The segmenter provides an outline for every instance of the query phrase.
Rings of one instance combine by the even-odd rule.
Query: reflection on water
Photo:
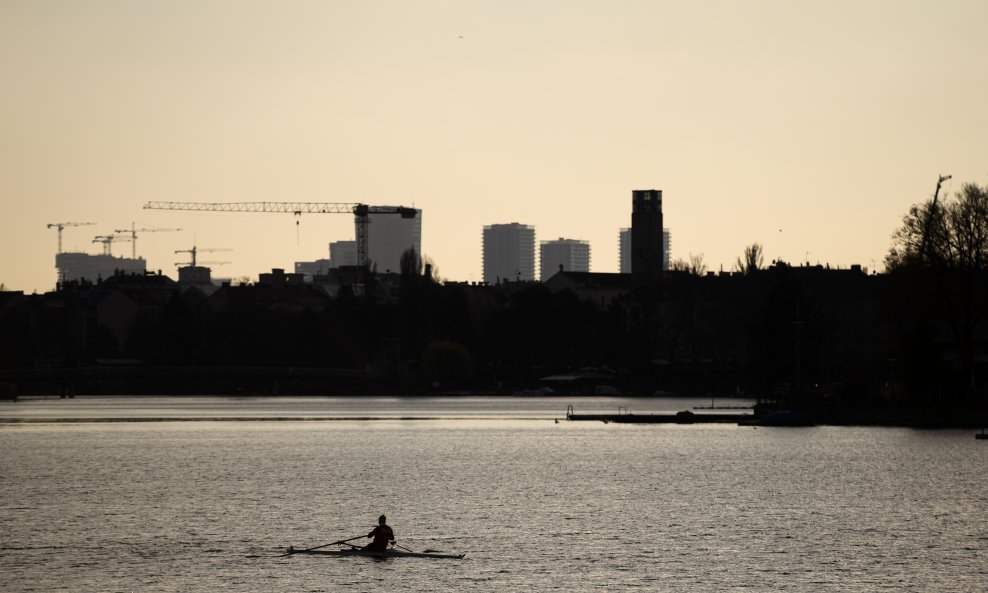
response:
[[[329,411],[341,417],[340,405],[352,405],[352,416],[428,416],[434,420],[362,422],[145,422],[2,425],[0,432],[0,588],[4,591],[361,591],[371,589],[513,591],[524,587],[573,591],[638,589],[666,591],[726,590],[859,591],[977,591],[988,581],[987,448],[967,432],[860,428],[766,429],[725,425],[649,426],[556,422],[568,400],[491,400],[472,406],[464,400],[336,400]],[[277,557],[286,546],[308,547],[367,533],[383,511],[405,547],[467,553],[463,561],[400,559],[377,562],[366,558]],[[108,399],[97,416],[149,416],[149,410],[230,417],[230,400],[133,401]],[[309,416],[320,403],[305,399],[258,405],[252,413]],[[611,411],[614,400],[601,400],[601,407],[586,406],[586,411]],[[49,401],[72,402],[79,414],[90,404],[80,399]]]

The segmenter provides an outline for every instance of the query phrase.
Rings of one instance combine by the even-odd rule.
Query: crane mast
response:
[[[105,235],[103,236],[96,236],[92,242],[97,243],[102,243],[103,247],[103,255],[112,256],[112,243],[116,241],[131,241],[130,237],[119,235]]]
[[[191,261],[190,265],[193,267],[197,267],[197,254],[201,252],[210,252],[233,251],[229,248],[204,248],[200,249],[194,246],[191,249],[175,250],[175,254],[182,253],[189,253],[191,256]],[[230,263],[228,262],[199,262],[202,263]]]
[[[951,179],[952,175],[939,175],[934,196],[929,210],[927,213],[921,245],[919,253],[920,260],[925,257],[928,238],[930,231],[930,227],[937,205],[937,201],[939,192],[943,183]]]

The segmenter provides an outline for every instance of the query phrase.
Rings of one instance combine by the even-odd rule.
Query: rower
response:
[[[390,541],[392,545],[395,543],[395,537],[392,528],[386,524],[387,518],[382,514],[378,520],[379,525],[374,528],[367,536],[369,538],[374,538],[372,542],[363,548],[365,550],[386,550]]]

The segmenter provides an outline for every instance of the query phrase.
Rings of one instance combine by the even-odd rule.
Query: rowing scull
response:
[[[409,557],[426,558],[449,559],[460,559],[464,558],[465,554],[461,554],[457,555],[426,552],[408,552],[394,549],[378,550],[353,549],[333,550],[295,550],[291,547],[287,550],[287,554],[299,554],[333,556],[360,556],[381,558],[394,557]]]

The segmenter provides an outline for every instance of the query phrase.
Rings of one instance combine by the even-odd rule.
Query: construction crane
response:
[[[230,264],[230,261],[201,261],[197,263],[202,266],[215,265],[223,265]],[[189,264],[185,262],[176,262],[174,265],[181,268],[186,267],[194,267],[189,265]]]
[[[327,214],[352,213],[355,218],[355,223],[357,250],[357,262],[359,266],[366,267],[368,263],[368,227],[370,214],[396,214],[404,218],[416,218],[417,209],[400,206],[371,206],[359,203],[280,202],[240,202],[218,203],[178,202],[149,202],[144,205],[144,209],[252,213],[286,213],[298,216],[305,214]]]
[[[103,247],[103,255],[112,256],[111,248],[114,241],[131,241],[132,239],[124,235],[104,235],[102,236],[97,236],[93,239],[92,243],[102,243]]]
[[[89,226],[94,225],[97,223],[89,222],[65,222],[61,223],[51,223],[47,224],[47,228],[57,228],[58,244],[58,253],[63,253],[62,244],[62,232],[65,227],[84,226]]]
[[[943,183],[951,179],[952,175],[939,175],[935,193],[926,217],[920,250],[918,254],[921,260],[926,255],[926,251],[928,236],[930,232],[930,227],[937,205],[937,201],[939,192]]]
[[[181,231],[184,229],[177,228],[173,229],[163,228],[146,228],[136,229],[136,223],[132,223],[131,229],[115,230],[114,233],[121,234],[129,234],[132,244],[132,259],[136,259],[136,254],[137,232],[176,232]]]
[[[191,264],[176,263],[176,266],[183,265],[190,265],[193,267],[197,266],[197,253],[202,252],[212,252],[233,251],[229,248],[208,248],[198,249],[195,245],[193,248],[184,250],[176,250],[175,253],[191,253]],[[222,264],[226,264],[231,262],[199,262],[201,263]]]

